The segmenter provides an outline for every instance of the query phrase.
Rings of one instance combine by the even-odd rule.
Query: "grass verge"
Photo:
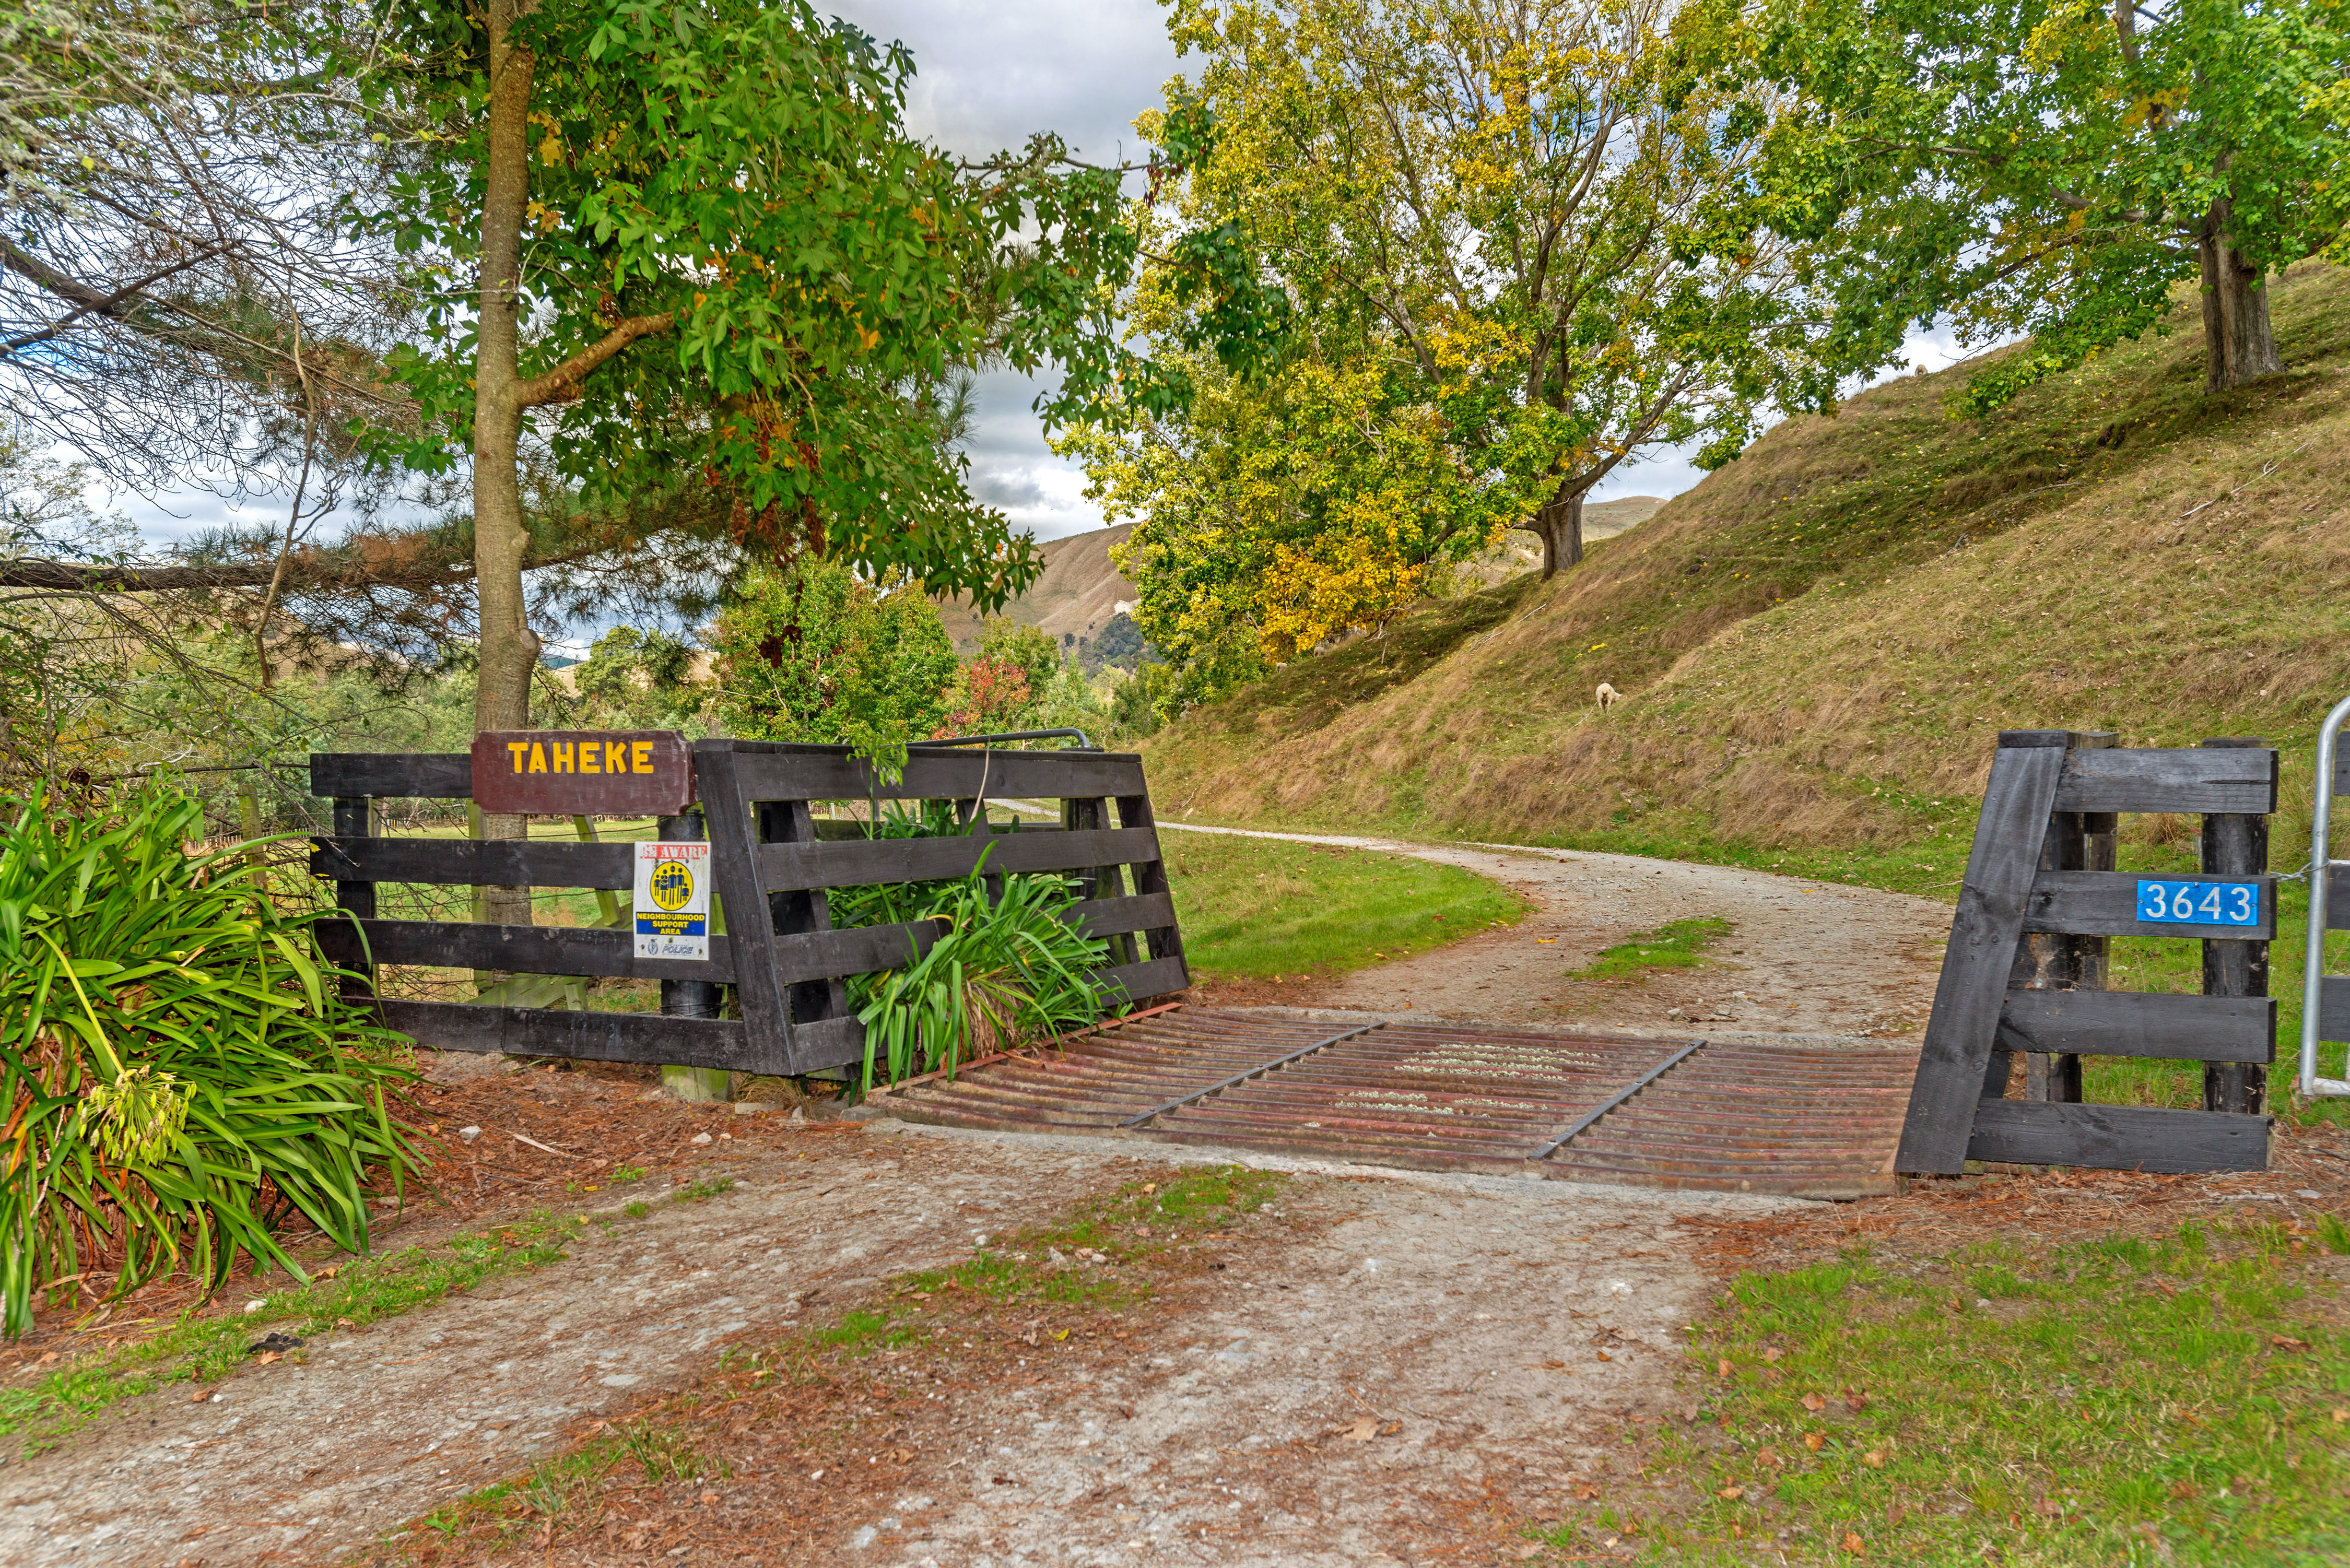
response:
[[[1226,835],[1161,830],[1170,886],[1183,931],[1187,961],[1197,979],[1263,979],[1349,971],[1435,949],[1490,927],[1516,924],[1529,909],[1509,888],[1471,872],[1398,855]]]
[[[1647,1446],[1640,1469],[1659,1482],[1640,1503],[1596,1506],[1530,1533],[1552,1546],[1660,1564],[1889,1562],[1908,1564],[2297,1564],[2343,1562],[2350,1545],[2350,1336],[2334,1251],[2350,1251],[2350,1234],[2330,1215],[2305,1228],[2255,1222],[2208,1230],[2188,1222],[2167,1237],[2107,1239],[2031,1251],[2000,1241],[1910,1261],[1856,1249],[1835,1262],[1737,1278],[1690,1352],[1711,1398],[1711,1420],[1665,1431]]]
[[[339,1328],[360,1328],[467,1290],[495,1277],[559,1260],[585,1223],[541,1213],[517,1222],[319,1272],[310,1283],[250,1298],[246,1311],[231,1315],[198,1315],[196,1307],[151,1336],[116,1344],[96,1358],[61,1369],[26,1387],[0,1389],[0,1439],[21,1442],[26,1453],[52,1446],[91,1417],[124,1399],[182,1382],[217,1382],[244,1361],[253,1342],[272,1327],[289,1327],[298,1338]]]
[[[1126,1337],[1118,1324],[1172,1277],[1222,1266],[1207,1245],[1274,1201],[1289,1179],[1280,1174],[1223,1167],[1167,1175],[1081,1203],[1051,1222],[990,1238],[960,1264],[892,1276],[869,1301],[765,1345],[730,1347],[703,1385],[438,1510],[389,1538],[369,1563],[429,1563],[468,1559],[527,1540],[548,1549],[589,1529],[637,1555],[658,1553],[737,1509],[745,1530],[772,1532],[787,1520],[805,1526],[823,1478],[870,1477],[886,1487],[942,1434],[924,1430],[924,1417],[948,1416],[953,1400],[944,1392],[1022,1376],[1021,1367],[1078,1353],[1096,1336]],[[762,1473],[728,1457],[729,1443],[755,1444]]]
[[[1604,950],[1571,978],[1588,980],[1627,979],[1656,970],[1700,968],[1707,962],[1710,949],[1733,929],[1731,923],[1716,916],[1669,921],[1653,930],[1638,933],[1620,943]]]

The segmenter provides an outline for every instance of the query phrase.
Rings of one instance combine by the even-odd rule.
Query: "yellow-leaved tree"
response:
[[[1604,6],[1563,0],[1176,0],[1172,36],[1206,62],[1137,124],[1183,174],[1153,190],[1149,268],[1135,294],[1135,326],[1196,388],[1187,404],[1092,423],[1067,437],[1107,511],[1141,519],[1121,555],[1150,641],[1186,670],[1176,701],[1194,700],[1341,632],[1379,628],[1439,574],[1518,527],[1543,538],[1546,576],[1580,560],[1583,498],[1617,467],[1659,443],[1694,445],[1701,463],[1727,462],[1754,435],[1766,408],[1832,409],[1839,379],[1890,361],[1902,324],[1824,309],[1811,251],[1783,233],[1826,234],[1807,194],[1764,182],[1761,150],[1785,110],[1780,92],[1743,66],[1751,36],[1736,5],[1642,0]],[[1241,354],[1220,316],[1252,287],[1288,306],[1279,337]]]

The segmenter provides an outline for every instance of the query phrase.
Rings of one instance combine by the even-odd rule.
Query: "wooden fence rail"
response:
[[[321,925],[321,946],[337,961],[366,970],[387,963],[574,977],[660,980],[664,1011],[657,1015],[383,998],[377,1003],[386,1023],[436,1048],[652,1063],[778,1074],[807,1074],[861,1061],[864,1027],[847,1010],[846,979],[918,959],[941,935],[934,921],[835,929],[829,893],[862,885],[962,878],[983,866],[988,874],[1058,873],[1076,878],[1082,896],[1066,917],[1108,947],[1093,982],[1106,1010],[1183,990],[1190,981],[1140,762],[1131,755],[1083,752],[914,751],[900,779],[888,784],[846,749],[717,740],[691,747],[691,785],[700,811],[659,818],[660,839],[710,841],[710,868],[728,931],[711,937],[707,960],[639,959],[630,931],[379,918],[379,883],[617,889],[634,886],[637,848],[629,844],[393,838],[377,833],[376,800],[473,798],[473,757],[439,754],[314,754],[311,789],[334,802],[335,834],[316,838],[312,872],[335,883],[345,919]],[[816,802],[950,801],[965,832],[950,837],[868,838],[862,825],[816,819]],[[987,800],[1059,800],[1060,824],[990,826]],[[737,1017],[717,1017],[717,987],[731,990]]]

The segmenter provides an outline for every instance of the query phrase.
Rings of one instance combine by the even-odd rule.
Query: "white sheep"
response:
[[[1604,681],[1597,686],[1596,692],[1596,701],[1604,712],[1625,696],[1609,684]]]

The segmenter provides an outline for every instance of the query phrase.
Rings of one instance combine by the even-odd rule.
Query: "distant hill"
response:
[[[1038,548],[1047,564],[1044,573],[1026,594],[1008,603],[1003,613],[1017,620],[1036,626],[1075,649],[1074,640],[1099,638],[1121,602],[1131,604],[1139,595],[1109,561],[1108,549],[1129,536],[1134,524],[1126,524],[1045,542]],[[1540,563],[1540,545],[1530,533],[1516,532],[1463,569],[1469,583],[1490,587]],[[1613,538],[1641,524],[1666,503],[1655,496],[1632,496],[1586,505],[1584,535],[1587,544]],[[941,618],[959,652],[967,656],[977,649],[981,619],[960,597],[941,601]]]
[[[1046,562],[1045,570],[1024,595],[1008,603],[1003,613],[1019,621],[1037,626],[1074,651],[1076,639],[1097,638],[1118,612],[1118,605],[1137,599],[1137,590],[1120,576],[1108,558],[1108,548],[1126,540],[1134,526],[1129,523],[1047,541],[1037,547]],[[967,656],[977,649],[982,622],[964,599],[959,597],[941,601],[941,617],[959,652]]]
[[[1583,565],[1545,584],[1531,570],[1460,597],[1424,602],[1385,635],[1299,660],[1146,742],[1162,815],[1528,841],[1693,843],[1877,853],[1928,840],[1960,846],[2001,728],[2113,729],[2126,745],[2193,745],[2205,736],[2262,735],[2292,747],[2276,856],[2289,865],[2308,808],[2307,747],[2326,709],[2350,691],[2350,271],[2308,262],[2269,285],[2284,375],[2207,396],[2196,296],[2182,289],[2169,320],[1980,419],[1954,416],[1950,396],[1981,363],[1889,380],[1823,416],[1791,418],[1629,534],[1597,542]],[[1606,714],[1592,701],[1603,680],[1629,697]]]

